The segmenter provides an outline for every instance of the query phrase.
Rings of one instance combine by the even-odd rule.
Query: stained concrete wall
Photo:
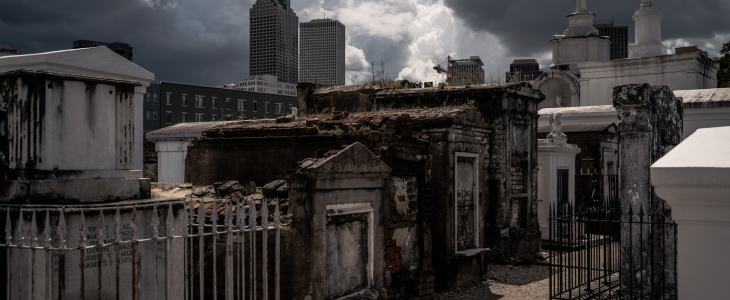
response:
[[[290,209],[293,214],[293,244],[301,245],[301,250],[297,254],[298,259],[292,263],[290,271],[299,275],[290,281],[289,286],[293,290],[292,299],[332,299],[367,287],[380,292],[384,287],[384,241],[385,179],[389,176],[391,169],[360,143],[355,143],[332,157],[306,162],[298,167],[295,172],[287,176],[289,183]]]
[[[236,180],[240,182],[254,181],[260,187],[274,180],[285,179],[285,171],[294,167],[298,161],[311,157],[317,157],[319,149],[341,149],[343,143],[339,142],[336,136],[309,136],[305,138],[299,137],[265,137],[250,139],[198,139],[191,141],[185,162],[185,181],[197,185],[207,185],[219,181]]]
[[[44,202],[62,200],[105,201],[119,199],[142,199],[149,196],[149,179],[142,179],[141,165],[135,171],[138,155],[141,161],[142,151],[136,152],[137,145],[142,146],[135,132],[135,89],[140,83],[130,81],[42,71],[19,70],[0,74],[1,97],[8,107],[2,114],[0,141],[0,172],[4,173],[2,201],[37,201]],[[56,180],[52,182],[40,183],[41,180]]]

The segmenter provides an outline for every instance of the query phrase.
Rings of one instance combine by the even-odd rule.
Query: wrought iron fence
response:
[[[626,213],[590,208],[577,209],[570,205],[564,208],[552,206],[550,210],[549,245],[555,255],[551,260],[549,287],[550,299],[677,299],[676,262],[677,257],[676,248],[677,225],[674,221],[661,222],[652,216],[644,213],[644,208],[640,206],[638,214],[630,207]]]
[[[279,199],[273,201],[273,217],[269,212],[269,202],[264,198],[258,210],[256,202],[250,202],[218,199],[204,202],[176,201],[160,206],[154,202],[85,208],[74,206],[5,206],[4,223],[4,243],[0,245],[0,254],[6,255],[5,272],[0,277],[4,280],[2,296],[8,299],[273,299],[279,300],[280,240],[280,218]],[[269,259],[274,259],[273,277],[270,273]],[[272,250],[269,244],[269,233],[274,238]]]
[[[620,203],[618,196],[618,176],[614,170],[609,169],[608,171],[598,170],[585,170],[581,169],[579,173],[576,173],[575,180],[575,207],[591,207],[600,210],[619,212]]]

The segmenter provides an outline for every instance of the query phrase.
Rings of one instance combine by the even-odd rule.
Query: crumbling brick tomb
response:
[[[453,288],[480,280],[486,269],[486,261],[531,259],[540,249],[540,236],[536,210],[537,106],[545,97],[526,82],[465,88],[385,90],[367,92],[367,97],[374,108],[372,112],[312,112],[306,117],[281,117],[276,120],[245,121],[221,124],[190,143],[185,166],[185,181],[197,185],[207,185],[223,180],[252,181],[261,186],[274,180],[287,179],[289,187],[289,209],[292,234],[284,234],[282,243],[302,248],[292,253],[282,250],[282,296],[291,299],[330,299],[358,288],[370,288],[388,299],[416,299],[430,295],[436,290]],[[365,261],[354,262],[359,278],[368,278],[362,287],[356,279],[350,286],[333,286],[328,277],[338,274],[325,270],[330,251],[321,248],[332,244],[328,239],[349,233],[353,251],[374,257]],[[311,169],[335,158],[351,165],[324,172]],[[352,214],[331,213],[333,208],[342,208]],[[337,226],[344,224],[351,229],[343,231]]]

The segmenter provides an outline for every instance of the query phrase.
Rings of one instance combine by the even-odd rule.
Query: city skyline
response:
[[[325,16],[339,20],[348,28],[346,50],[347,79],[354,75],[362,78],[369,73],[370,63],[383,61],[390,76],[426,81],[436,73],[430,68],[446,59],[446,53],[456,57],[480,56],[484,61],[486,74],[507,70],[513,58],[536,58],[543,69],[549,65],[550,36],[567,28],[567,20],[547,16],[558,14],[567,15],[573,8],[569,1],[557,3],[531,0],[509,2],[491,1],[476,3],[461,0],[405,1],[396,3],[388,1],[322,1],[305,0],[290,2],[301,21]],[[128,43],[135,47],[135,62],[152,72],[161,80],[211,85],[249,78],[248,12],[255,0],[240,1],[224,0],[218,6],[195,1],[149,1],[133,0],[111,1],[101,0],[93,6],[73,1],[68,3],[12,2],[0,4],[0,40],[31,53],[69,49],[70,41],[82,39]],[[664,41],[669,47],[697,45],[715,58],[723,42],[730,40],[730,20],[720,17],[730,12],[730,5],[722,1],[704,0],[687,9],[682,1],[668,0],[655,2],[665,14]],[[621,0],[608,3],[588,0],[588,9],[599,19],[614,19],[616,24],[629,25],[629,43],[633,43],[633,13],[640,3],[635,0]],[[516,18],[520,17],[520,23],[504,27]],[[681,16],[689,14],[696,17],[688,19]],[[489,18],[480,19],[485,13]]]

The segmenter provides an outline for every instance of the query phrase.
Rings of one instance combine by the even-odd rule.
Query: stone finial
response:
[[[593,20],[595,15],[587,11],[586,0],[574,0],[574,12],[568,16],[569,24],[569,28],[563,32],[567,38],[574,37],[601,36],[599,32],[593,25]]]
[[[641,0],[641,6],[653,6],[653,0]]]
[[[574,0],[574,13],[587,13],[587,7],[586,0]],[[645,1],[647,0],[643,0],[641,1]]]
[[[561,111],[551,115],[550,120],[551,131],[547,136],[548,139],[556,139],[554,138],[564,139],[568,137],[563,133],[562,132],[562,127],[560,119],[562,115]]]

